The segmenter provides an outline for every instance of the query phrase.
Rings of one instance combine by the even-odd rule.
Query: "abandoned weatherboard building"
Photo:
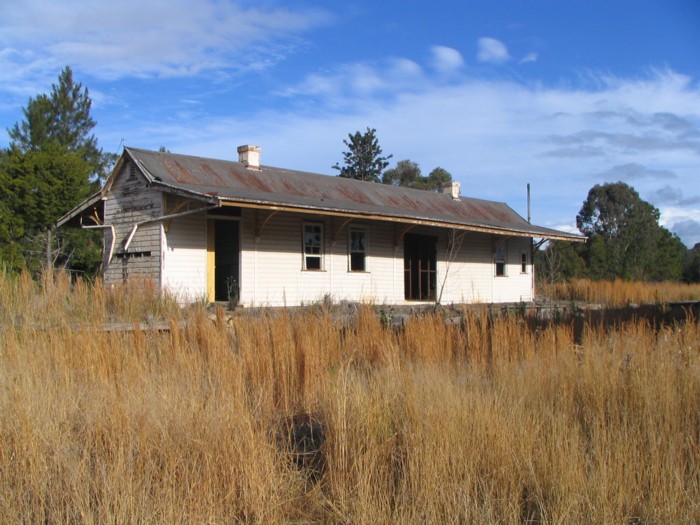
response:
[[[260,164],[260,147],[240,146],[238,162],[126,148],[102,190],[65,215],[57,225],[102,229],[104,237],[103,271],[105,284],[121,283],[133,277],[150,278],[182,301],[234,301],[245,306],[297,306],[324,298],[381,304],[424,302],[461,303],[532,301],[534,293],[532,238],[581,240],[580,236],[532,225],[505,204],[460,196],[459,183],[450,183],[442,193],[417,190],[264,166]]]

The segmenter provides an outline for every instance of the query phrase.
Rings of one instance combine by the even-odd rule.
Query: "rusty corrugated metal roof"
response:
[[[454,200],[447,194],[405,188],[266,166],[254,170],[238,162],[130,148],[125,148],[125,152],[136,162],[153,185],[219,201],[224,204],[249,204],[333,213],[361,215],[403,222],[422,222],[467,229],[485,229],[503,233],[582,241],[583,237],[530,224],[505,203],[465,197]]]

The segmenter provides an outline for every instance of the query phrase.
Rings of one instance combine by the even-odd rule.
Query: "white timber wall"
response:
[[[369,248],[366,261],[367,272],[350,272],[348,254],[348,226],[343,219],[284,213],[277,214],[265,224],[258,239],[255,235],[256,227],[264,221],[266,212],[243,210],[241,236],[241,281],[240,300],[243,305],[270,306],[292,306],[312,303],[328,297],[335,301],[344,300],[383,303],[396,302],[396,287],[394,281],[395,265],[393,243],[394,227],[389,224],[352,221],[351,226],[366,228]],[[302,229],[305,222],[323,224],[323,257],[321,270],[303,270]],[[400,297],[403,301],[403,285],[401,281]],[[401,251],[400,272],[402,276],[403,268]]]
[[[205,213],[198,213],[171,220],[167,225],[167,232],[164,236],[163,261],[163,286],[181,302],[190,302],[207,300],[207,222]]]
[[[509,237],[506,242],[506,276],[502,277],[494,277],[493,283],[493,298],[492,302],[528,302],[534,300],[533,280],[531,258],[531,238],[517,237]],[[526,263],[524,273],[521,268],[521,254],[525,254]]]
[[[378,304],[389,304],[403,301],[403,284],[397,288],[395,281],[397,269],[399,276],[403,276],[403,253],[401,249],[394,249],[395,239],[394,225],[388,223],[353,221],[340,229],[344,222],[339,219],[332,221],[332,228],[335,233],[335,242],[331,243],[329,256],[327,260],[332,274],[333,296],[354,301]],[[365,231],[367,245],[366,268],[365,272],[350,271],[349,244],[349,227]],[[400,259],[398,268],[394,263],[395,253]]]
[[[256,229],[266,218],[266,212],[243,210],[241,236],[241,287],[240,300],[243,305],[268,306],[293,306],[312,303],[327,297],[335,301],[345,300],[378,304],[406,304],[404,297],[404,248],[400,233],[406,226],[386,222],[353,220],[347,224],[344,219],[279,213],[266,222],[257,240],[255,235]],[[414,228],[411,233],[437,236],[437,295],[442,303],[505,302],[531,301],[533,297],[530,238],[511,237],[506,240],[506,276],[496,276],[494,256],[497,242],[504,238],[473,232],[465,232],[456,250],[449,251],[448,232],[433,228]],[[303,270],[302,229],[305,222],[322,224],[324,232],[322,270]],[[366,229],[368,246],[365,272],[349,272],[348,231],[350,227]],[[526,253],[526,272],[521,272],[521,253]]]
[[[130,278],[135,277],[152,279],[160,286],[161,264],[161,225],[157,223],[148,224],[138,228],[129,246],[128,251],[123,250],[126,240],[135,224],[146,219],[160,216],[162,208],[162,192],[151,189],[146,180],[138,171],[131,171],[131,162],[125,162],[121,171],[115,176],[105,202],[105,224],[115,226],[115,249],[111,261],[105,261],[104,281],[107,285],[125,282]],[[111,240],[111,233],[105,229],[105,245],[109,247]]]
[[[378,304],[406,304],[404,297],[404,245],[400,234],[406,226],[386,222],[354,220],[348,223],[343,219],[309,215],[279,213],[266,220],[269,212],[262,210],[243,209],[241,217],[240,258],[240,303],[245,306],[295,306],[317,302],[327,297],[335,301],[345,300]],[[449,232],[428,228],[414,228],[409,233],[437,236],[437,295],[442,303],[507,302],[531,301],[533,297],[530,239],[514,237],[506,239],[506,276],[496,276],[495,262],[496,244],[504,238],[472,232],[457,233],[457,249],[449,250]],[[163,285],[183,302],[202,300],[207,294],[207,217],[203,214],[194,214],[170,221],[164,236],[162,257]],[[302,230],[304,222],[323,224],[323,270],[303,270]],[[349,272],[348,233],[349,227],[365,229],[367,236],[366,272]],[[522,273],[521,258],[524,252],[526,257],[526,271]]]
[[[449,250],[448,233],[440,236],[438,244],[438,296],[442,287],[441,304],[458,303],[490,303],[531,301],[533,297],[531,254],[531,239],[524,237],[511,237],[506,239],[506,268],[504,276],[497,276],[495,262],[496,244],[504,238],[475,232],[455,233],[455,245],[458,249]],[[526,272],[522,272],[522,253],[526,258]]]

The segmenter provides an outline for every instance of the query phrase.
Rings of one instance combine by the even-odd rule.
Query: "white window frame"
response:
[[[306,222],[305,220],[302,224],[302,245],[301,249],[302,255],[302,269],[305,271],[323,271],[324,267],[324,224],[319,222]],[[308,264],[313,259],[318,259],[318,267]]]
[[[369,271],[368,267],[369,235],[366,227],[350,227],[348,230],[348,272],[355,273],[365,273]],[[360,270],[352,268],[352,264],[353,254],[362,254],[363,260],[363,269]],[[364,241],[363,246],[353,246],[353,233],[358,233],[362,235]]]
[[[494,256],[494,275],[497,277],[508,277],[507,264],[507,240],[503,239],[502,241],[497,241],[495,245]],[[499,273],[499,265],[502,265],[502,271],[503,272]]]
[[[520,259],[521,273],[524,274],[528,274],[529,272],[529,259],[527,251],[523,250],[522,252],[521,250],[521,261]]]

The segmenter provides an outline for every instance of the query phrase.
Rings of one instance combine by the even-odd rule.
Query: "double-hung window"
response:
[[[506,274],[507,268],[506,262],[507,258],[507,243],[506,239],[496,243],[495,256],[494,255],[495,266],[495,275],[499,277],[508,275]]]
[[[367,233],[365,229],[351,228],[349,230],[348,248],[349,256],[349,270],[353,272],[363,272],[367,271]]]
[[[523,251],[522,253],[521,251],[521,273],[528,273],[528,257],[527,252]]]
[[[303,270],[322,270],[323,246],[324,242],[323,235],[323,225],[319,223],[303,223]]]

